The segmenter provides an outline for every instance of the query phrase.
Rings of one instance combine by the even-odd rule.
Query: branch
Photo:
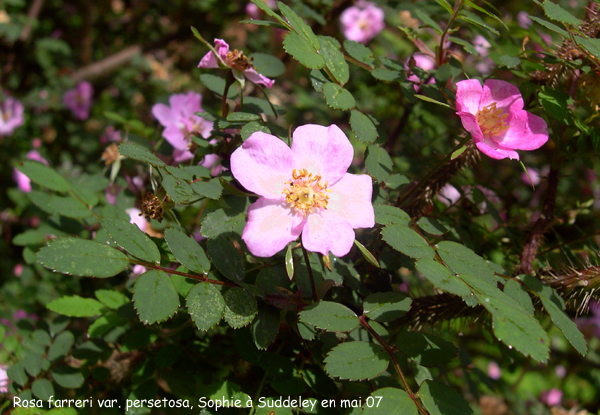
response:
[[[142,52],[142,47],[138,45],[134,45],[107,57],[99,61],[86,66],[78,70],[71,75],[73,82],[78,83],[78,82],[103,75],[113,70],[126,63],[136,55]]]
[[[25,25],[22,30],[19,40],[25,42],[29,37],[32,31],[32,22],[37,19],[40,13],[43,6],[45,0],[34,0],[29,10],[27,15],[27,19]]]

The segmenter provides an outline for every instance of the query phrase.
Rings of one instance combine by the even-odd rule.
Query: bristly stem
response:
[[[468,136],[462,140],[432,169],[428,173],[420,182],[406,193],[406,194],[399,196],[395,204],[396,207],[400,207],[405,201],[419,189],[423,187],[436,172],[443,166],[452,159],[452,155],[459,149],[466,144],[472,139]]]
[[[363,315],[358,318],[361,324],[377,341],[385,350],[388,354],[393,363],[394,367],[400,378],[405,390],[421,414],[425,415],[429,415],[425,408],[423,408],[419,401],[417,397],[412,391],[404,374],[396,358],[393,350],[378,334],[369,324],[366,319]]]
[[[308,255],[307,251],[303,245],[302,243],[302,249],[305,262],[307,267],[309,278],[311,285],[312,294],[312,298],[314,302],[318,302],[318,299],[313,274]]]

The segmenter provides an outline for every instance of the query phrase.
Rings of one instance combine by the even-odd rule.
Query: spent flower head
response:
[[[490,157],[496,159],[503,159],[507,157],[514,159],[519,159],[519,155],[515,150],[534,150],[539,148],[548,141],[547,123],[540,117],[523,110],[523,99],[517,87],[507,82],[499,80],[486,80],[483,88],[477,79],[461,81],[457,83],[456,104],[457,112],[465,129],[470,132],[479,150]]]
[[[370,176],[345,173],[353,160],[354,149],[345,135],[338,126],[303,125],[294,130],[291,149],[277,137],[261,132],[255,132],[231,155],[231,170],[235,178],[248,190],[257,194],[261,197],[248,208],[248,221],[241,237],[253,255],[264,257],[272,256],[302,235],[302,243],[307,250],[327,255],[330,251],[337,256],[346,255],[352,247],[355,237],[354,229],[374,227],[374,210],[371,203],[372,183]]]

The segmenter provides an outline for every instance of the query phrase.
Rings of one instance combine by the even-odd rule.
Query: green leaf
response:
[[[119,154],[122,156],[127,157],[132,159],[150,164],[156,167],[161,167],[165,166],[165,163],[153,154],[146,148],[131,142],[123,142],[119,147]]]
[[[369,145],[365,154],[365,165],[366,165],[368,174],[375,178],[377,181],[382,182],[386,180],[390,175],[393,169],[393,163],[388,153],[381,147],[374,145]]]
[[[431,28],[437,33],[441,35],[442,34],[442,30],[438,24],[427,14],[421,10],[419,9],[415,9],[415,13],[418,18],[425,23],[425,25]]]
[[[41,373],[42,369],[43,362],[43,358],[42,354],[35,353],[31,352],[24,353],[23,359],[25,367],[26,372],[33,377],[37,377]]]
[[[356,107],[356,102],[353,96],[347,89],[343,88],[336,84],[330,82],[323,85],[322,92],[325,98],[327,105],[334,109],[347,110],[351,109]]]
[[[375,141],[379,135],[375,126],[369,117],[363,113],[357,110],[352,110],[350,117],[350,123],[352,130],[357,138],[364,143],[371,143]]]
[[[324,361],[325,365],[325,369],[331,377],[338,377],[341,379],[356,380],[373,379],[382,373],[387,369],[389,362],[389,357],[383,348],[370,342],[360,341],[353,341],[339,344],[330,351]]]
[[[354,243],[359,249],[364,258],[372,265],[378,268],[380,268],[381,267],[379,263],[372,253],[357,240],[355,239]]]
[[[265,125],[258,122],[249,122],[242,127],[241,132],[241,136],[244,142],[254,133],[259,131],[267,134],[271,134],[270,129]]]
[[[467,274],[475,276],[489,283],[495,284],[497,280],[491,267],[486,261],[470,249],[458,243],[449,241],[442,241],[436,245],[438,253],[446,265],[457,274]]]
[[[252,331],[254,342],[258,349],[264,350],[274,341],[279,331],[280,325],[280,311],[272,307],[260,307],[257,318],[253,321]]]
[[[55,395],[54,389],[52,383],[48,379],[42,378],[34,381],[31,387],[31,390],[34,396],[42,400],[48,400],[49,397]]]
[[[286,273],[290,280],[292,280],[294,276],[294,265],[292,249],[292,243],[289,243],[286,251],[285,260]]]
[[[301,64],[310,69],[320,69],[326,66],[325,61],[321,55],[319,55],[309,41],[294,32],[291,32],[284,36],[283,46],[287,53],[289,54]]]
[[[444,365],[456,357],[458,353],[458,349],[451,343],[438,337],[422,333],[410,331],[402,331],[397,335],[396,345],[399,350],[409,358],[413,360],[420,365],[428,367]]]
[[[118,274],[129,265],[129,260],[124,254],[117,250],[106,245],[93,241],[75,238],[61,238],[53,241],[46,247],[42,248],[37,254],[37,260],[47,268],[66,274],[80,276],[93,276],[99,278],[105,278]]]
[[[375,222],[383,225],[400,224],[406,226],[410,226],[412,222],[410,217],[407,213],[400,209],[396,207],[387,205],[378,205],[374,206],[375,218]]]
[[[372,50],[360,43],[353,41],[349,40],[345,40],[343,45],[348,54],[353,58],[362,63],[372,68],[374,67],[375,62]]]
[[[321,92],[322,94],[322,88],[324,84],[329,82],[329,81],[320,70],[316,69],[312,69],[310,73],[310,77],[311,83],[313,87],[317,92]]]
[[[460,296],[471,296],[471,290],[469,286],[460,279],[454,275],[445,267],[439,263],[431,259],[424,258],[419,260],[418,260],[415,266],[420,273],[438,289]]]
[[[47,189],[59,192],[66,192],[70,190],[70,186],[66,180],[51,168],[39,162],[31,160],[27,160],[17,163],[17,169],[27,176],[32,181]]]
[[[311,44],[314,49],[318,51],[321,47],[319,39],[314,33],[310,26],[305,23],[302,18],[297,15],[293,10],[282,2],[278,1],[277,4],[280,10],[284,16],[288,21],[295,31],[304,37]]]
[[[104,228],[117,245],[124,249],[129,253],[134,256],[145,261],[149,262],[160,263],[160,254],[158,248],[146,234],[139,229],[137,225],[131,223],[125,220],[108,218],[104,218],[99,221]]]
[[[403,76],[399,71],[382,68],[378,68],[371,71],[372,76],[377,79],[383,81],[388,82],[392,82],[399,81],[405,78]]]
[[[230,113],[227,117],[227,121],[236,122],[241,122],[260,121],[262,120],[261,116],[257,114],[252,113],[236,112],[232,112],[234,113]]]
[[[252,322],[258,310],[256,299],[250,292],[239,287],[233,287],[226,291],[224,295],[225,307],[224,317],[226,322],[233,328],[236,329],[246,326]]]
[[[90,298],[85,298],[75,295],[73,296],[63,296],[52,301],[46,305],[48,309],[57,313],[71,317],[92,317],[101,315],[105,307],[102,303]]]
[[[446,107],[447,108],[452,109],[454,108],[445,103],[441,102],[429,97],[425,96],[426,95],[415,94],[414,97],[415,97],[423,101],[424,101],[436,104],[442,106]]]
[[[548,0],[545,0],[543,4],[544,11],[547,17],[560,22],[577,26],[581,25],[581,21],[566,10],[564,9],[558,4]]]
[[[239,282],[243,280],[245,275],[245,266],[244,261],[239,252],[233,245],[231,241],[224,237],[209,239],[208,244],[208,254],[212,260],[213,264],[222,275],[235,282]]]
[[[561,330],[565,336],[577,351],[584,356],[587,354],[587,344],[583,335],[579,330],[576,324],[552,301],[544,296],[539,296],[540,299],[544,307],[550,316],[553,322],[559,330]]]
[[[162,185],[167,193],[175,203],[182,203],[187,201],[192,198],[193,194],[192,188],[190,186],[185,180],[178,179],[171,175],[164,175],[163,178]]]
[[[99,289],[101,290],[96,290],[94,294],[99,301],[109,308],[113,310],[117,310],[122,306],[130,303],[130,299],[122,293],[117,291],[105,289]]]
[[[133,297],[134,306],[142,322],[148,324],[164,321],[171,317],[177,312],[179,305],[179,296],[175,286],[171,280],[165,272],[158,270],[151,270],[138,277],[133,289],[134,292]]]
[[[165,230],[165,240],[169,248],[177,260],[189,270],[195,272],[202,274],[208,274],[211,263],[201,246],[193,238],[189,237],[177,229],[169,228]]]
[[[499,57],[499,61],[505,66],[509,68],[513,68],[518,66],[521,62],[521,61],[518,57],[514,56],[507,55],[503,55]]]
[[[372,399],[367,398],[367,402],[362,406],[362,411],[361,415],[418,415],[418,410],[414,403],[406,392],[400,389],[389,387],[385,387],[372,392],[370,396]]]
[[[463,46],[463,47],[467,53],[474,55],[479,55],[478,51],[475,48],[471,43],[463,39],[456,37],[452,36],[448,36],[448,40],[459,45]]]
[[[200,80],[204,86],[205,86],[212,92],[219,96],[223,96],[225,89],[226,83],[225,79],[215,75],[209,73],[200,75]],[[227,94],[227,98],[233,99],[237,97],[238,93],[236,89],[230,87]]]
[[[287,31],[289,29],[288,28],[280,23],[264,20],[260,20],[251,19],[247,20],[242,20],[238,22],[241,24],[253,24],[263,26],[272,27],[283,30]],[[257,71],[263,75],[265,73],[261,71]],[[267,76],[274,76],[272,75],[267,75],[265,74]],[[261,1],[263,0],[258,0]]]
[[[435,254],[434,250],[429,245],[427,241],[416,232],[408,227],[401,225],[393,225],[385,227],[382,231],[383,239],[394,249],[414,259],[426,258],[433,259]]]
[[[211,199],[218,200],[221,196],[223,188],[220,182],[220,178],[214,178],[210,180],[202,183],[202,181],[193,183],[190,185],[194,192],[203,196]]]
[[[246,217],[245,213],[242,213],[232,216],[226,213],[223,209],[219,209],[208,214],[202,223],[201,234],[205,237],[211,239],[223,234],[234,233],[241,234],[244,228],[246,221]]]
[[[436,236],[442,235],[449,230],[446,228],[435,219],[423,216],[417,221],[417,225],[423,230],[428,233],[432,235],[438,235]]]
[[[458,18],[475,25],[485,29],[497,36],[501,35],[497,30],[488,25],[478,16],[473,13],[463,9],[459,14]]]
[[[534,21],[544,26],[550,30],[560,35],[565,38],[569,38],[569,33],[552,23],[546,21],[537,17],[533,16],[530,15],[529,18]]]
[[[223,315],[225,307],[224,299],[219,290],[209,283],[200,282],[191,288],[186,298],[186,303],[189,314],[199,330],[206,331],[219,323]]]
[[[269,16],[274,18],[280,23],[288,30],[291,30],[291,26],[283,19],[276,13],[262,0],[250,0],[256,5],[264,12]]]
[[[337,82],[343,84],[347,83],[349,79],[349,68],[339,47],[336,40],[327,36],[318,36],[321,43],[321,48],[319,52],[326,62],[326,66]]]
[[[426,380],[421,386],[419,392],[419,396],[430,415],[470,415],[473,413],[467,401],[454,389],[442,383]]]
[[[396,292],[380,292],[371,294],[366,298],[363,304],[363,314],[370,318],[379,322],[387,322],[395,320],[403,316],[410,308],[412,300],[403,294]]]
[[[76,389],[82,386],[84,382],[84,377],[80,371],[72,367],[64,365],[60,365],[52,369],[51,373],[54,380],[57,384],[64,388]]]
[[[54,340],[48,351],[47,358],[50,362],[52,362],[66,355],[74,344],[74,335],[70,331],[66,331],[57,335]]]
[[[565,122],[569,117],[569,106],[570,96],[567,94],[561,91],[546,87],[543,87],[539,90],[538,97],[539,102],[547,113],[554,118]]]
[[[498,22],[502,25],[503,25],[506,30],[509,30],[508,26],[506,25],[502,19],[479,6],[471,1],[467,0],[466,3],[467,4],[477,10],[483,13],[492,18]]]
[[[285,66],[281,60],[274,56],[269,54],[261,53],[256,52],[251,55],[252,62],[257,72],[265,76],[270,77],[275,77],[279,76],[285,72]]]
[[[333,332],[348,332],[354,330],[360,323],[358,318],[354,312],[345,306],[335,302],[321,301],[305,308],[299,314],[299,321],[313,325],[318,328]]]
[[[77,219],[84,218],[91,216],[92,214],[91,210],[85,205],[78,200],[72,197],[68,196],[65,197],[57,195],[52,195],[49,201],[48,208],[52,211],[58,213],[63,216]]]
[[[533,305],[531,298],[527,292],[522,285],[515,280],[511,279],[505,283],[504,288],[504,293],[517,302],[520,306],[524,308],[529,315],[533,315],[535,311]]]

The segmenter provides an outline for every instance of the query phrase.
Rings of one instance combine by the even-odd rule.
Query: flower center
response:
[[[250,59],[244,55],[244,53],[235,49],[235,50],[227,52],[226,57],[226,63],[231,67],[237,70],[242,71],[255,68],[254,67]]]
[[[294,209],[299,212],[304,216],[319,208],[327,209],[328,200],[329,198],[327,194],[331,190],[327,189],[329,183],[321,184],[321,175],[314,176],[305,169],[301,169],[298,173],[295,168],[292,173],[293,180],[285,183],[289,186],[283,190],[287,202]]]
[[[504,120],[508,117],[508,113],[504,113],[502,109],[496,109],[496,104],[495,102],[478,111],[476,117],[477,121],[484,136],[495,137],[500,135],[510,128]]]
[[[7,109],[4,111],[0,110],[0,117],[4,122],[8,122],[12,117],[11,111]]]

